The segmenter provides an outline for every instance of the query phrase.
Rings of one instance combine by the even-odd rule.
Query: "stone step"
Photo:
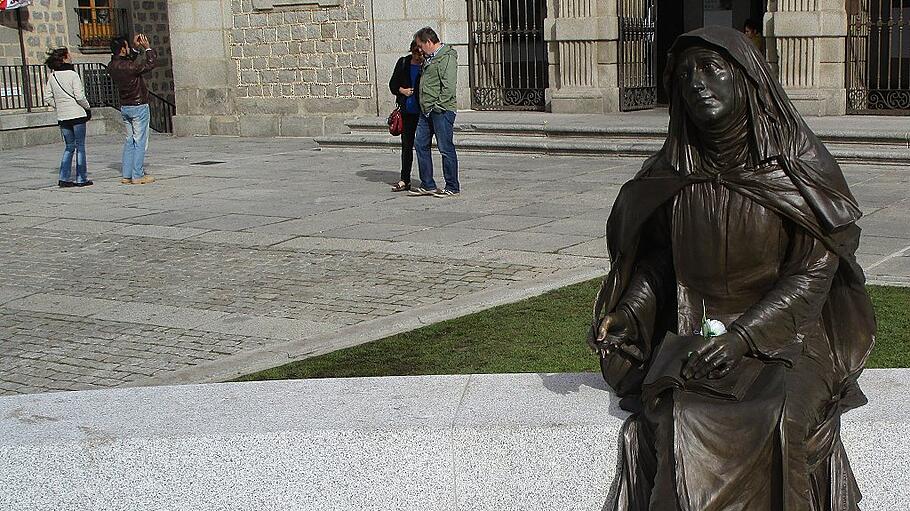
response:
[[[463,120],[456,120],[455,133],[503,137],[594,138],[629,139],[638,141],[651,139],[663,142],[667,133],[667,120],[652,116],[637,118],[633,117],[621,118],[605,117],[596,123],[562,123],[563,118],[554,116],[552,123],[540,117],[516,122],[511,119],[501,122],[492,115],[482,116],[471,116]],[[842,122],[832,122],[830,118],[808,118],[807,122],[819,138],[827,144],[838,144],[910,147],[910,119],[906,123],[894,122],[882,123],[878,126],[871,126],[866,118],[846,116],[839,118]],[[377,117],[366,117],[349,120],[345,123],[353,134],[387,133],[386,119]]]
[[[505,136],[501,134],[471,132],[461,129],[456,131],[455,140],[459,151],[468,152],[590,156],[604,155],[615,156],[646,157],[658,151],[663,143],[663,138],[642,136],[636,137],[603,137],[581,136],[560,138],[544,136]],[[838,162],[910,166],[910,146],[897,144],[864,144],[844,142],[830,143],[825,144]],[[399,150],[401,139],[376,130],[371,132],[364,132],[318,137],[316,140],[322,150]]]

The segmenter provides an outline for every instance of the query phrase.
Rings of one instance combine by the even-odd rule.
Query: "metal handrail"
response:
[[[150,125],[154,130],[160,133],[173,133],[173,118],[176,114],[176,105],[168,100],[153,92],[149,91]]]
[[[21,110],[32,111],[36,108],[43,108],[46,104],[45,87],[50,73],[45,66],[36,64],[26,66],[19,65],[7,66],[0,66],[0,110]],[[119,94],[105,64],[99,63],[80,63],[73,66],[83,81],[87,100],[94,107],[101,107],[105,106],[120,109]],[[176,113],[176,105],[150,90],[149,94],[150,126],[153,130],[164,133],[173,133],[173,117]]]

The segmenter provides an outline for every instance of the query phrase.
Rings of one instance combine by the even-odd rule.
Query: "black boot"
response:
[[[58,180],[58,187],[64,188],[77,186],[74,182]]]

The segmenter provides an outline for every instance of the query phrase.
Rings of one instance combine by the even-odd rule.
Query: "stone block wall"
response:
[[[238,72],[238,85],[237,94],[239,98],[299,98],[368,100],[373,97],[373,86],[369,71],[372,49],[371,32],[363,0],[344,0],[340,6],[334,8],[263,12],[253,9],[250,0],[232,3],[233,28],[230,33],[230,51]]]
[[[27,59],[29,64],[38,64],[43,63],[47,48],[68,46],[68,35],[66,19],[66,8],[64,0],[35,0],[32,5],[20,9],[21,13]],[[21,64],[21,58],[17,25],[16,12],[13,10],[0,13],[0,65],[14,65]]]
[[[443,42],[454,47],[458,54],[458,72],[457,97],[459,109],[471,108],[469,81],[468,29],[467,4],[466,0],[374,0],[373,6],[374,12],[375,56],[379,112],[385,116],[395,107],[395,100],[388,88],[388,83],[397,59],[408,54],[410,42],[415,32],[425,26],[433,27]]]
[[[239,133],[254,136],[311,136],[344,130],[343,120],[356,115],[376,115],[372,62],[373,39],[369,19],[369,3],[364,0],[339,0],[336,5],[298,4],[268,9],[257,8],[251,0],[236,0],[231,3],[232,27],[228,34],[230,56],[236,75],[236,111],[240,116]]]
[[[172,23],[171,30],[178,113],[174,126],[178,135],[210,134],[256,136],[313,136],[344,130],[344,120],[359,115],[376,115],[372,28],[368,1],[356,0],[168,0]]]
[[[210,134],[260,136],[312,136],[346,131],[344,121],[355,117],[385,115],[395,106],[387,85],[396,59],[407,53],[413,32],[424,26],[434,26],[443,41],[455,47],[459,54],[458,108],[469,108],[466,3],[461,0],[169,0],[178,114],[174,124],[178,135]]]
[[[151,45],[155,48],[159,55],[159,63],[156,69],[146,75],[146,83],[151,91],[173,103],[175,101],[174,94],[174,86],[168,13],[166,0],[131,0],[130,9],[134,33],[143,33],[148,37]]]

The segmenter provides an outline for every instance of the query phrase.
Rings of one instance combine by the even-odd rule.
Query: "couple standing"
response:
[[[410,195],[421,196],[452,197],[461,192],[458,177],[458,162],[453,140],[453,131],[456,114],[457,53],[453,47],[440,42],[438,35],[432,28],[424,27],[416,33],[410,47],[411,54],[403,57],[397,61],[389,86],[391,91],[396,97],[402,116],[404,127],[402,135],[402,164],[400,181],[393,187],[392,192],[408,191]],[[442,160],[445,189],[438,188],[434,179],[431,143],[434,134]],[[414,149],[417,155],[420,186],[412,189],[410,180]]]

